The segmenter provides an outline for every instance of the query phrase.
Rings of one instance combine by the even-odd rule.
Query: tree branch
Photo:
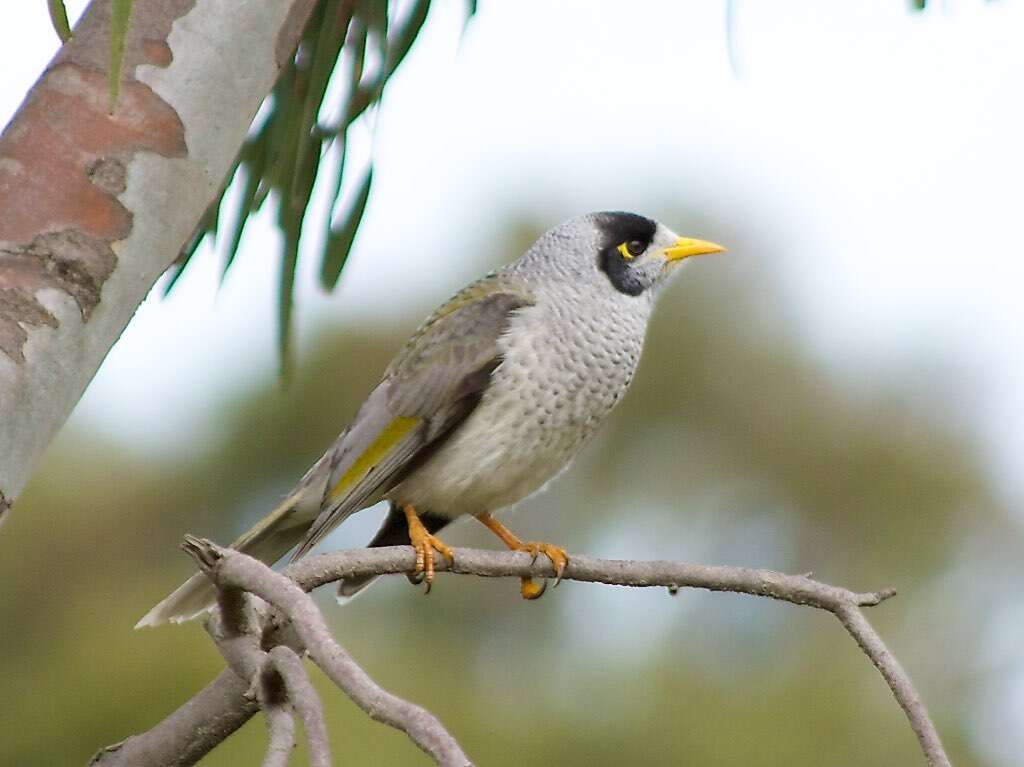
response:
[[[331,761],[326,725],[322,706],[299,656],[290,648],[280,645],[271,649],[268,654],[268,668],[272,668],[281,679],[288,690],[288,694],[294,708],[302,722],[308,742],[310,767],[330,767]]]
[[[289,705],[299,714],[308,739],[310,767],[330,767],[331,761],[323,708],[297,653],[288,644],[279,644],[268,651],[263,650],[262,642],[267,614],[258,615],[249,594],[239,589],[224,587],[218,591],[218,610],[214,612],[206,627],[228,665],[240,678],[251,680],[248,695],[257,699],[267,720],[270,742],[263,767],[284,767],[294,747],[294,724]]]
[[[274,606],[286,617],[313,661],[361,708],[373,719],[402,730],[440,765],[447,767],[464,767],[471,763],[457,743],[432,713],[384,690],[368,675],[334,639],[313,600],[292,580],[251,557],[232,550],[219,547],[208,541],[186,536],[184,548],[190,553],[221,590],[238,589],[254,594]],[[231,596],[231,611],[237,613],[237,602]]]
[[[414,555],[410,547],[359,549],[307,557],[277,573],[248,556],[190,536],[185,545],[222,590],[220,619],[262,623],[263,636],[289,627],[317,664],[373,718],[405,730],[416,743],[443,765],[469,763],[459,747],[432,714],[381,689],[334,640],[307,592],[321,585],[353,576],[413,572]],[[863,615],[859,608],[876,605],[896,594],[893,590],[859,593],[813,580],[809,575],[789,575],[769,570],[690,564],[671,561],[602,560],[575,554],[570,560],[563,579],[636,587],[696,588],[749,594],[825,610],[835,615],[880,672],[910,722],[929,767],[951,767],[947,754],[910,678]],[[99,752],[91,763],[97,767],[120,765],[192,765],[247,720],[259,707],[244,694],[247,683],[230,669],[154,729]],[[486,577],[554,577],[553,565],[543,557],[534,562],[526,553],[456,549],[453,568],[440,561],[437,569]],[[255,618],[238,596],[240,588],[269,602],[284,616]],[[252,679],[254,662],[231,661],[225,635],[217,641],[233,669],[237,667],[246,680]]]

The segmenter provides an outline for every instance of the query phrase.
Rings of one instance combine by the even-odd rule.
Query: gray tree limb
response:
[[[0,521],[23,488],[48,443],[66,419],[109,350],[159,276],[176,259],[225,182],[258,108],[293,55],[316,0],[251,0],[247,2],[179,0],[134,3],[126,38],[119,100],[111,110],[108,81],[112,0],[92,0],[72,34],[39,78],[0,137]]]
[[[218,610],[213,613],[206,627],[228,665],[240,678],[251,680],[248,695],[258,701],[267,721],[270,741],[263,767],[282,767],[286,765],[295,745],[292,707],[302,720],[309,748],[310,767],[330,767],[331,760],[323,708],[296,651],[286,644],[279,644],[266,651],[262,647],[266,613],[258,614],[248,592],[226,587],[218,592]]]
[[[690,564],[672,561],[603,560],[574,554],[563,579],[637,587],[696,588],[749,594],[825,610],[835,615],[880,672],[910,722],[929,767],[951,767],[947,754],[910,678],[864,616],[860,608],[877,605],[896,594],[894,590],[860,593],[818,582],[807,575],[788,575],[770,570]],[[430,713],[390,695],[371,692],[380,689],[331,637],[319,611],[304,592],[350,576],[413,572],[414,551],[409,547],[349,550],[305,558],[277,573],[248,556],[190,537],[185,545],[222,589],[240,589],[259,596],[281,611],[313,659],[341,688],[364,695],[376,707],[368,713],[386,723],[402,722],[414,708],[431,718],[423,725],[436,748],[449,736]],[[229,670],[155,728],[98,753],[93,762],[94,766],[171,764],[177,767],[193,764],[259,709],[244,693],[248,683]],[[439,561],[439,570],[488,577],[554,577],[553,567],[545,557],[533,562],[526,553],[456,549],[454,567]],[[174,757],[157,762],[146,758],[155,746]],[[440,764],[467,763],[458,761],[461,750],[445,752],[457,761],[444,761],[418,741]],[[281,631],[281,621],[264,623],[264,631]],[[449,747],[459,749],[452,739]]]
[[[438,764],[444,767],[466,767],[471,764],[459,745],[432,713],[386,691],[375,682],[334,639],[314,602],[296,582],[253,558],[230,549],[221,548],[210,542],[187,536],[184,546],[221,590],[241,590],[256,595],[270,604],[284,615],[313,662],[371,718],[403,731]],[[231,597],[231,611],[237,611],[237,599]]]
[[[310,767],[330,767],[331,761],[325,718],[322,706],[299,656],[288,647],[280,645],[271,649],[268,654],[268,668],[272,668],[284,683],[293,706],[303,724],[308,744]]]

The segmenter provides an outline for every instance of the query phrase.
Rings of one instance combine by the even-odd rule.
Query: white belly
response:
[[[644,334],[608,321],[598,317],[574,327],[562,322],[562,334],[551,333],[551,319],[532,306],[515,318],[502,342],[504,358],[477,408],[445,441],[430,458],[388,495],[396,503],[414,505],[418,510],[453,517],[469,513],[492,512],[515,503],[532,494],[563,470],[594,433],[627,389],[639,359]]]

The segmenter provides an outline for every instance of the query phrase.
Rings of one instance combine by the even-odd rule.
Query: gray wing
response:
[[[376,502],[403,479],[406,471],[435,449],[474,410],[501,359],[497,341],[504,332],[514,311],[532,303],[522,288],[493,278],[472,285],[439,309],[410,340],[388,368],[383,379],[357,413],[354,422],[329,451],[330,470],[319,512],[292,558],[302,557],[350,514]]]

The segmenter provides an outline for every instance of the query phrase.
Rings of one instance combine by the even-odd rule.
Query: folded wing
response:
[[[524,292],[478,282],[446,304],[418,331],[390,365],[384,377],[361,408],[352,426],[334,445],[329,459],[331,467],[321,509],[292,558],[303,556],[349,515],[379,500],[413,468],[441,444],[476,407],[501,359],[498,342],[515,311],[531,303]]]

